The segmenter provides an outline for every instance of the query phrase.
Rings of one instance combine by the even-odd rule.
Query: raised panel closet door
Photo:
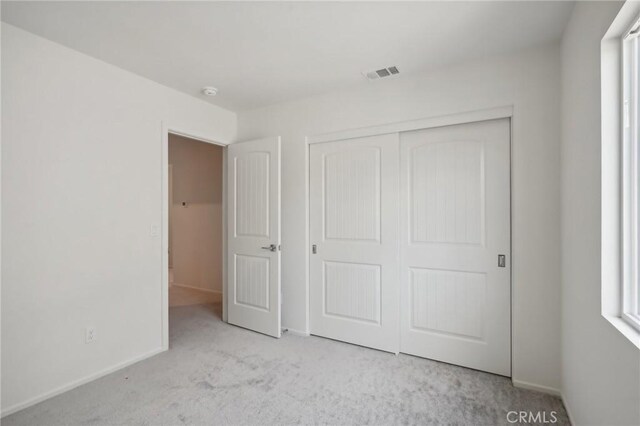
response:
[[[393,134],[314,144],[310,148],[310,237],[316,251],[310,255],[310,321],[312,334],[392,352],[399,351],[399,338],[398,235],[398,135]]]
[[[401,275],[402,291],[401,352],[504,375],[511,376],[510,336],[510,124],[508,119],[503,119],[401,133]],[[499,263],[499,256],[504,256],[504,263]]]

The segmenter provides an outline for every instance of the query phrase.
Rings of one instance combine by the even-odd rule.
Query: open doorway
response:
[[[206,310],[222,320],[223,281],[223,232],[224,228],[223,207],[223,147],[183,136],[169,133],[168,138],[168,270],[169,283],[168,300],[170,315],[180,311],[183,316],[193,309]]]
[[[207,138],[191,136],[163,123],[162,158],[162,312],[162,349],[167,350],[182,324],[187,328],[195,322],[200,324],[221,322],[228,323],[276,337],[281,337],[281,285],[280,274],[281,254],[280,249],[281,183],[280,137],[272,137],[226,145]],[[178,215],[199,204],[212,204],[220,213],[218,233],[220,240],[218,251],[201,249],[188,260],[203,259],[205,268],[218,263],[217,273],[220,278],[220,286],[209,288],[214,298],[212,302],[196,298],[195,304],[178,306],[174,292],[173,303],[170,303],[169,290],[202,290],[204,286],[190,285],[180,272],[180,244],[178,240],[184,236],[179,229]],[[191,143],[202,150],[189,155],[197,158],[185,162],[199,177],[184,185],[180,183],[179,160],[175,149]],[[213,168],[200,160],[208,157],[206,147],[218,148]],[[194,315],[176,315],[194,307],[210,307],[208,313],[199,308],[191,309]],[[210,181],[218,182],[213,189],[203,184]],[[190,230],[198,233],[206,228],[195,227]],[[181,185],[187,188],[186,194],[180,189]],[[168,240],[171,232],[171,248]],[[206,313],[207,319],[200,315]]]

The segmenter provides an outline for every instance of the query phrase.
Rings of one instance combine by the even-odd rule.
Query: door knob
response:
[[[271,244],[271,245],[265,247],[261,247],[261,249],[268,250],[272,252],[275,252],[277,250],[277,246],[275,244]]]

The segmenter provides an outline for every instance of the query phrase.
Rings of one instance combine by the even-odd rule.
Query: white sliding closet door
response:
[[[399,351],[398,216],[399,171],[398,134],[391,134],[315,144],[310,146],[310,231],[311,243],[315,248],[310,256],[310,307],[311,333],[317,335],[392,352]]]
[[[401,277],[402,289],[401,352],[509,376],[511,368],[510,351],[510,125],[507,119],[474,123],[401,133]]]

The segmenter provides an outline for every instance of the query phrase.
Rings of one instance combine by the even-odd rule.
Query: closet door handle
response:
[[[265,247],[261,247],[261,249],[268,250],[272,252],[275,252],[277,250],[277,246],[275,244],[271,244],[271,245]]]

